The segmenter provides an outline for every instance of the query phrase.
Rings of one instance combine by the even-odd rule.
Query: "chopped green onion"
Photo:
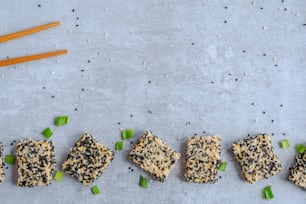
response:
[[[58,116],[60,117],[56,117],[55,121],[55,125],[58,126],[60,126],[68,124],[68,116]]]
[[[223,162],[219,165],[218,170],[221,171],[225,171],[227,166],[227,162]]]
[[[272,191],[271,186],[268,186],[264,188],[263,191],[263,195],[266,200],[270,200],[270,199],[274,198],[274,195]]]
[[[144,177],[141,175],[140,176],[139,185],[144,188],[148,188],[149,186],[149,180]]]
[[[42,133],[45,137],[45,138],[50,139],[53,134],[53,133],[52,131],[49,127],[45,129]]]
[[[98,186],[93,186],[91,189],[92,193],[95,195],[96,195],[100,194],[100,190]]]
[[[289,141],[286,139],[281,141],[280,142],[280,147],[285,149],[290,147]]]
[[[121,136],[123,140],[130,139],[134,137],[134,133],[132,129],[127,129],[123,131],[122,130],[122,135]]]
[[[121,141],[117,141],[115,144],[115,150],[119,150],[119,151],[123,149],[123,142]]]
[[[55,180],[59,182],[61,181],[64,175],[64,172],[60,171],[56,171],[56,172],[54,176],[54,180]]]
[[[306,149],[304,145],[302,144],[298,144],[296,147],[296,151],[301,154],[305,152]]]
[[[8,164],[13,165],[15,162],[15,156],[10,154],[7,154],[5,157],[5,162]]]

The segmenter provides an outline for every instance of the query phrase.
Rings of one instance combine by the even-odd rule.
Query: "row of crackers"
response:
[[[40,141],[29,139],[18,141],[16,157],[17,161],[18,177],[17,185],[22,187],[47,186],[51,183],[55,168],[56,163],[55,150],[51,140],[44,140]],[[233,143],[232,147],[235,157],[240,165],[246,181],[251,184],[263,179],[268,178],[281,172],[282,166],[271,143],[270,136],[266,134],[260,134],[255,136],[246,138]],[[71,148],[66,160],[62,165],[63,171],[85,185],[89,186],[97,179],[98,179],[111,163],[114,158],[114,152],[98,142],[92,135],[85,133],[75,144],[73,148]],[[186,158],[186,164],[184,177],[187,182],[204,183],[215,183],[217,179],[218,168],[221,163],[221,136],[195,136],[188,138]],[[129,153],[129,158],[142,169],[159,181],[163,183],[182,155],[174,150],[160,138],[155,136],[151,131],[146,131]],[[296,162],[294,166],[290,168],[290,173],[288,180],[299,186],[306,188],[306,152],[296,156]],[[0,142],[0,183],[4,180],[3,146]]]

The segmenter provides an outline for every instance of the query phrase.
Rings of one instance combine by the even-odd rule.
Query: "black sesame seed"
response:
[[[266,111],[262,111],[262,114],[266,114]]]
[[[227,5],[226,7],[225,5],[224,9],[228,9]]]
[[[261,7],[259,8],[262,10],[265,8]]]
[[[284,11],[287,11],[287,8],[284,8]]]
[[[253,102],[250,104],[253,106],[256,104]]]
[[[149,112],[147,113],[152,114],[152,111],[150,110],[147,111]]]
[[[46,89],[46,87],[42,87],[42,89]]]
[[[227,20],[224,20],[224,23],[227,23]]]
[[[278,67],[278,65],[276,64],[273,66]]]
[[[242,50],[243,53],[246,53],[246,50]]]
[[[76,17],[76,20],[79,20],[79,17]]]
[[[274,120],[271,120],[271,123],[274,123]]]
[[[283,104],[280,104],[280,107],[283,107]]]
[[[131,119],[133,116],[133,114],[130,114]]]
[[[41,5],[39,4],[36,6],[41,7]]]
[[[266,56],[265,52],[263,55],[264,56]]]
[[[76,24],[75,27],[79,27],[79,24]]]
[[[72,9],[72,12],[75,12],[75,9]]]
[[[86,61],[89,63],[92,61],[88,60]]]
[[[81,72],[84,72],[86,70],[82,69]]]
[[[76,108],[73,110],[77,111],[79,109]]]
[[[55,96],[53,95],[50,97],[55,98]]]
[[[236,83],[238,80],[238,78],[235,78]]]
[[[191,45],[195,45],[194,41],[193,43],[192,41]]]
[[[151,81],[149,79],[148,83],[151,84]]]
[[[81,91],[85,91],[84,87],[83,89],[82,87]]]
[[[122,123],[120,122],[116,123],[119,125]]]

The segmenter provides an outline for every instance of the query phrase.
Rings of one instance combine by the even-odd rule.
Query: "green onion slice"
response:
[[[64,175],[64,172],[60,171],[56,171],[56,172],[54,176],[54,180],[55,180],[59,182],[61,181]]]
[[[281,141],[280,142],[280,147],[285,149],[290,147],[289,141],[286,139]]]
[[[50,127],[46,128],[42,133],[45,137],[46,139],[50,139],[53,134],[52,129],[51,131]]]
[[[115,150],[119,150],[119,151],[123,149],[123,142],[121,141],[117,141],[115,144]]]
[[[95,195],[96,195],[100,194],[100,190],[98,186],[93,186],[91,189],[92,193]]]
[[[304,145],[302,144],[298,144],[296,147],[296,151],[301,154],[305,152],[306,149]]]
[[[132,129],[127,129],[123,131],[122,132],[121,136],[123,140],[130,139],[134,137],[134,133]]]
[[[68,116],[58,116],[60,117],[56,117],[55,121],[55,125],[58,126],[60,126],[68,124]]]
[[[141,175],[140,176],[139,185],[144,188],[148,188],[149,186],[149,180],[144,177]]]
[[[15,162],[15,156],[10,154],[7,154],[5,157],[5,162],[8,164],[13,165]]]
[[[225,171],[227,166],[227,162],[223,162],[219,165],[218,170],[221,171]]]
[[[268,186],[264,188],[263,191],[263,195],[266,200],[270,200],[270,199],[274,198],[274,195],[272,191],[271,186]]]

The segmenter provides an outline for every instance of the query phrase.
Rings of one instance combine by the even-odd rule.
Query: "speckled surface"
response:
[[[197,1],[183,0],[173,1],[151,0],[103,1],[93,0],[86,1],[34,0],[0,0],[0,35],[57,20],[61,21],[62,26],[0,45],[0,59],[65,48],[69,49],[68,55],[0,69],[0,139],[4,144],[4,154],[14,150],[13,141],[25,138],[43,139],[40,132],[50,125],[54,132],[53,139],[59,168],[76,140],[86,131],[94,135],[99,142],[112,149],[116,141],[120,140],[120,128],[133,128],[136,133],[135,141],[149,128],[175,150],[185,153],[186,138],[196,133],[203,135],[220,135],[222,139],[222,159],[228,162],[227,171],[219,174],[222,178],[215,184],[197,184],[187,183],[183,180],[184,166],[184,155],[164,184],[153,180],[149,189],[143,189],[138,186],[139,174],[149,176],[128,160],[128,153],[131,146],[130,141],[124,141],[124,151],[115,153],[115,159],[99,180],[94,183],[101,188],[101,195],[93,196],[90,189],[69,176],[65,176],[60,184],[55,182],[49,187],[19,188],[16,184],[16,167],[7,167],[5,182],[0,184],[0,204],[43,203],[136,203],[212,203],[216,204],[237,203],[265,203],[260,190],[271,184],[275,198],[268,203],[306,203],[306,194],[304,190],[287,181],[288,169],[293,163],[295,154],[294,146],[299,143],[306,143],[305,135],[306,129],[306,4],[305,0],[237,1]],[[244,180],[238,165],[230,151],[232,142],[262,132],[269,133],[284,170],[278,175],[251,185]],[[52,123],[56,116],[66,114],[71,118],[68,126],[56,127]],[[279,148],[278,141],[289,138],[292,148],[284,150]]]

